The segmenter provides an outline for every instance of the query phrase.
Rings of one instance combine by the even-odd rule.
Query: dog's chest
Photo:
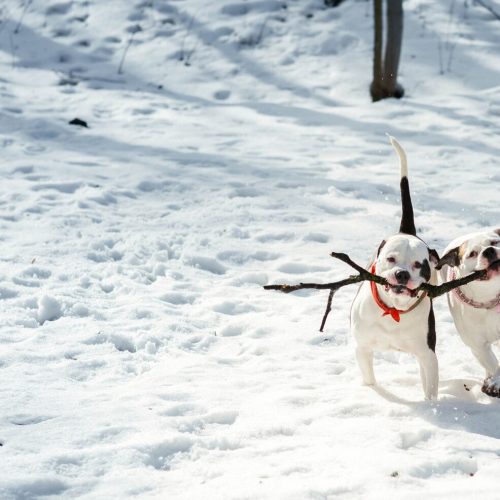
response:
[[[450,307],[457,329],[461,335],[491,342],[494,342],[500,339],[500,314],[496,308],[488,309],[474,308],[460,301],[455,297],[450,298]]]
[[[351,319],[353,333],[359,343],[363,343],[375,350],[394,350],[408,352],[418,352],[426,343],[428,328],[428,317],[430,306],[428,302],[423,302],[414,310],[406,314],[401,314],[399,323],[390,316],[383,316],[383,312],[374,301],[370,293],[361,289],[353,304]]]

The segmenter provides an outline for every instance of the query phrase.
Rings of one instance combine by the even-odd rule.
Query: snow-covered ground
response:
[[[324,334],[317,332],[326,301],[325,293],[280,294],[263,291],[263,284],[304,280],[334,281],[351,271],[329,257],[330,250],[347,251],[358,262],[367,262],[383,237],[397,230],[399,219],[398,164],[385,134],[395,135],[407,150],[419,234],[440,252],[457,235],[498,222],[500,99],[500,21],[472,1],[407,0],[401,75],[407,98],[372,104],[369,99],[372,35],[371,1],[348,0],[337,9],[324,9],[322,0],[73,0],[7,0],[0,5],[0,142],[1,148],[0,253],[0,499],[63,498],[247,499],[408,498],[498,498],[500,463],[500,403],[480,393],[484,373],[456,333],[443,297],[436,304],[441,384],[438,402],[424,402],[415,360],[407,354],[381,353],[375,359],[380,388],[362,387],[349,333],[348,312],[356,287],[339,291]],[[88,122],[89,129],[67,124],[76,117]]]

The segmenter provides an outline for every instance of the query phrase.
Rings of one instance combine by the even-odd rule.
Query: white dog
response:
[[[500,229],[496,229],[470,234],[455,240],[448,245],[437,267],[441,272],[443,282],[469,275],[474,271],[487,269],[487,275],[485,279],[475,281],[454,290],[448,294],[448,302],[457,329],[462,339],[486,371],[486,377],[482,389],[487,394],[494,397],[500,397],[500,369],[498,361],[492,349],[491,344],[500,339]]]
[[[373,352],[380,350],[397,350],[414,354],[419,362],[422,385],[426,399],[436,399],[438,390],[438,364],[435,352],[436,335],[434,314],[431,300],[422,292],[417,296],[413,291],[424,282],[435,282],[435,267],[439,258],[436,252],[430,249],[416,234],[412,204],[409,190],[406,155],[403,149],[395,139],[390,137],[391,142],[400,159],[401,179],[402,216],[399,234],[391,237],[381,243],[376,256],[370,267],[371,272],[384,277],[390,285],[385,287],[371,282],[363,282],[353,302],[351,310],[351,328],[357,344],[356,354],[364,383],[373,386],[376,382],[373,369]]]

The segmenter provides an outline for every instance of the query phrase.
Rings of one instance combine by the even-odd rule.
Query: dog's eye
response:
[[[414,268],[418,269],[422,268],[422,263],[421,263],[417,261],[414,264]]]
[[[490,242],[490,246],[498,246],[500,244],[500,240],[495,240]]]
[[[468,254],[467,258],[473,258],[477,257],[478,253],[477,251],[472,251]]]
[[[395,263],[396,261],[397,260],[393,257],[388,257],[387,260],[387,262],[391,263]]]

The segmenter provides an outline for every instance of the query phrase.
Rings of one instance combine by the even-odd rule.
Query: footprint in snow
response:
[[[4,300],[16,297],[18,296],[18,292],[14,291],[16,290],[7,289],[9,288],[0,287],[0,300]]]
[[[420,464],[409,469],[409,474],[414,477],[422,479],[426,479],[437,476],[451,475],[456,476],[458,472],[468,476],[474,476],[478,470],[477,460],[474,458],[469,456],[463,457],[453,457],[441,459],[437,459],[432,461],[423,461]]]
[[[191,398],[191,394],[179,392],[165,392],[157,395],[158,397],[159,398],[165,401],[185,401]]]
[[[11,173],[14,174],[18,174],[29,175],[34,173],[34,167],[32,166],[22,166],[14,169]]]
[[[220,411],[218,412],[212,412],[195,419],[186,420],[180,423],[178,430],[185,433],[197,433],[212,425],[220,425],[229,426],[234,424],[238,416],[238,411]]]
[[[230,284],[235,286],[239,286],[247,284],[253,284],[262,286],[268,284],[269,280],[267,273],[251,272],[253,273],[246,273],[242,275],[238,276],[231,281]]]
[[[127,351],[131,353],[135,353],[137,351],[136,347],[129,338],[122,335],[116,334],[105,334],[99,332],[99,333],[84,341],[83,343],[87,345],[94,345],[107,343],[111,343],[118,351],[123,352]]]
[[[306,264],[290,262],[282,265],[278,267],[279,271],[289,274],[303,274],[313,272],[326,272],[330,269],[326,267],[316,266],[311,266]]]
[[[257,238],[258,241],[262,243],[266,243],[276,241],[288,241],[292,240],[295,236],[295,233],[285,232],[283,233],[267,233],[262,235]]]
[[[228,90],[219,90],[214,93],[214,98],[218,100],[225,100],[229,98],[231,94],[232,93]]]
[[[214,306],[213,309],[216,312],[228,315],[238,315],[250,312],[257,311],[254,307],[249,304],[245,303],[239,303],[226,301],[221,303]]]
[[[51,276],[51,271],[37,266],[30,266],[22,271],[18,275],[13,277],[12,281],[16,284],[27,287],[37,287],[41,286],[43,280],[48,280]]]
[[[188,259],[186,263],[192,266],[201,270],[209,272],[213,274],[219,275],[223,275],[227,271],[226,267],[217,260],[213,258],[201,256],[193,256]]]
[[[231,337],[238,336],[242,334],[245,328],[241,325],[232,324],[234,325],[228,325],[224,327],[220,330],[219,335],[222,337]]]
[[[226,262],[230,262],[236,265],[242,265],[250,261],[254,260],[262,262],[276,260],[281,256],[279,254],[265,251],[258,251],[251,253],[235,250],[227,250],[217,254],[218,259]]]
[[[250,12],[272,12],[281,11],[283,8],[283,3],[277,0],[268,0],[264,2],[263,1],[251,2],[243,2],[228,4],[222,7],[221,13],[229,16],[236,17],[243,16]]]
[[[92,243],[90,247],[92,249],[87,253],[87,258],[92,261],[97,262],[120,261],[123,257],[123,253],[116,249],[115,250],[116,241],[110,238],[106,238]]]
[[[206,409],[203,407],[195,404],[189,403],[180,403],[182,404],[177,404],[170,407],[166,410],[164,410],[159,413],[161,416],[176,417],[193,416],[197,416],[206,412]]]
[[[322,243],[327,243],[330,239],[328,235],[323,233],[309,233],[303,237],[304,241],[308,241]]]
[[[35,425],[47,421],[56,417],[50,416],[36,416],[22,415],[18,415],[10,418],[11,423],[18,426],[24,426]]]
[[[50,478],[40,478],[38,479],[34,479],[14,481],[13,486],[8,486],[2,489],[6,496],[3,498],[29,499],[44,497],[53,497],[61,495],[67,490],[69,489],[69,485],[58,479]]]
[[[429,440],[432,436],[432,431],[425,429],[421,429],[415,432],[401,432],[399,435],[400,442],[399,447],[405,450],[416,446],[421,443]]]
[[[65,2],[55,3],[50,6],[46,9],[46,14],[47,16],[56,15],[62,15],[66,14],[71,10],[73,2],[69,1],[70,2]]]
[[[233,191],[228,194],[229,198],[254,198],[262,195],[263,193],[264,192],[258,190],[258,189],[251,187],[243,187],[235,189]]]
[[[183,457],[190,452],[195,443],[192,439],[183,436],[140,448],[144,455],[144,464],[152,467],[158,470],[170,470],[172,462],[182,460]]]
[[[179,305],[185,305],[192,304],[196,300],[196,296],[192,294],[188,294],[179,292],[171,292],[163,294],[159,299],[170,304]]]
[[[33,191],[43,191],[50,190],[57,191],[64,194],[73,194],[84,185],[82,182],[65,182],[61,183],[45,183],[34,186],[32,188]]]

